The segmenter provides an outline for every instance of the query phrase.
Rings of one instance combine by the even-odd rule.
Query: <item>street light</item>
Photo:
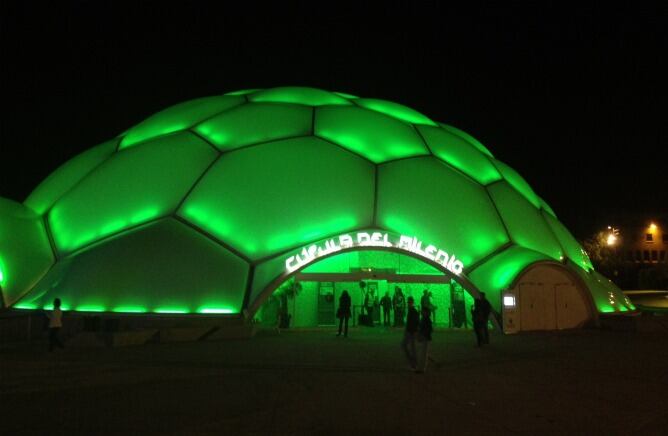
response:
[[[617,242],[619,233],[619,229],[615,228],[611,226],[608,226],[608,232],[609,230],[606,240],[606,242],[608,246],[614,246]]]

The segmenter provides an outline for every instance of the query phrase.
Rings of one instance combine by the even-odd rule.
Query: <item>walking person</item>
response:
[[[374,289],[370,289],[366,294],[364,302],[365,309],[368,317],[367,322],[367,326],[374,327],[374,318],[373,320],[374,312],[374,308],[377,304],[377,300]]]
[[[53,351],[54,347],[64,348],[64,346],[60,340],[59,334],[62,327],[62,319],[61,300],[58,298],[56,298],[53,303],[54,310],[49,314],[47,312],[47,317],[49,320],[48,329],[49,327],[49,346],[48,351],[51,352]]]
[[[489,344],[488,320],[491,310],[490,304],[485,297],[485,293],[481,292],[480,293],[479,297],[475,299],[474,308],[473,306],[472,313],[473,323],[477,341],[477,346],[480,347],[484,344]]]
[[[343,328],[344,337],[347,337],[348,333],[348,327],[349,319],[351,316],[351,298],[346,289],[341,294],[339,301],[339,306],[337,312],[337,316],[339,319],[339,327],[338,331],[337,336],[341,335]]]
[[[414,301],[413,297],[408,297],[408,307],[406,325],[403,339],[401,343],[401,347],[405,354],[407,360],[410,366],[413,370],[417,370],[416,340],[419,324],[419,316],[417,311],[414,306]]]
[[[396,327],[405,325],[404,324],[405,300],[401,288],[397,286],[395,290],[393,298],[394,312],[394,326]]]
[[[387,291],[380,301],[380,305],[383,311],[383,326],[390,326],[390,313],[392,306],[392,299]]]
[[[421,311],[422,316],[419,322],[418,333],[418,341],[421,345],[421,351],[418,362],[418,366],[415,373],[424,373],[427,367],[429,356],[429,351],[433,328],[431,317],[431,311],[429,308],[423,307]]]

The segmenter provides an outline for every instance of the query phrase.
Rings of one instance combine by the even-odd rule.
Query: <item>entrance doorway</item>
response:
[[[470,310],[474,299],[459,284],[431,266],[417,259],[398,253],[382,251],[367,250],[340,254],[313,264],[291,278],[292,284],[280,285],[278,292],[285,286],[300,290],[288,299],[286,305],[291,327],[335,326],[339,299],[344,289],[351,295],[351,325],[364,325],[383,326],[384,322],[381,301],[386,296],[392,301],[399,291],[405,298],[413,297],[418,311],[425,289],[430,296],[430,304],[435,308],[432,312],[432,320],[436,326],[451,328],[468,328],[472,327]],[[266,312],[277,309],[267,303],[274,299],[270,297],[255,315],[264,325],[270,324],[275,317]],[[389,313],[389,326],[403,325],[399,318],[405,317],[405,311],[396,311],[393,303]],[[374,296],[371,313],[372,324],[367,321],[365,303],[372,291]]]

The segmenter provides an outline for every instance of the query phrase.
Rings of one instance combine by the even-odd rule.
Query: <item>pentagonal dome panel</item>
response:
[[[464,263],[464,268],[508,242],[508,238],[500,219],[485,189],[480,185],[464,176],[434,157],[423,157],[402,160],[381,165],[378,169],[377,224],[395,232],[415,236],[428,243],[436,245],[450,254],[453,254]]]
[[[501,179],[501,175],[496,168],[487,157],[467,141],[460,137],[441,128],[426,126],[417,126],[417,127],[433,154],[447,163],[458,169],[480,183],[485,185]]]
[[[31,209],[21,204],[0,198],[0,288],[1,292],[0,307],[2,307],[2,303],[7,306],[11,305],[36,283],[46,272],[54,261],[53,253],[46,232],[42,218]]]
[[[60,167],[46,178],[29,196],[24,203],[40,214],[44,213],[66,192],[87,174],[109,157],[115,151],[119,141],[115,139],[96,146],[80,154],[66,162]]]
[[[503,162],[493,159],[493,161],[505,180],[526,198],[532,204],[537,208],[541,208],[541,203],[539,198],[523,177],[512,168]]]
[[[246,101],[244,97],[240,96],[216,96],[197,99],[175,105],[160,112],[150,117],[144,121],[128,130],[121,141],[120,148],[125,148],[137,143],[162,135],[189,128],[205,119],[230,108],[241,104]]]
[[[254,103],[240,106],[213,117],[195,127],[195,131],[206,138],[220,149],[226,151],[245,145],[297,136],[312,134],[313,109],[302,105],[262,103]]]
[[[357,107],[347,107],[330,106],[316,109],[315,131],[316,135],[342,146],[366,158],[375,163],[381,163],[396,159],[429,154],[428,149],[413,127],[383,114]]]
[[[482,291],[496,296],[501,291],[509,287],[514,279],[528,266],[536,262],[550,260],[550,258],[543,254],[529,249],[517,246],[512,246],[487,260],[468,274],[469,279]],[[489,300],[497,310],[500,310],[500,299],[490,298]]]
[[[249,265],[213,241],[171,218],[166,218],[109,240],[62,260],[49,272],[32,293],[21,302],[21,306],[40,308],[48,305],[57,297],[61,299],[64,307],[70,310],[91,311],[180,313],[240,313],[247,282]]]
[[[331,105],[348,105],[352,104],[347,99],[333,93],[315,88],[301,87],[278,87],[260,91],[256,93],[249,95],[249,100],[255,102],[267,102],[290,103],[300,104],[312,106]]]
[[[519,245],[547,255],[556,260],[560,260],[563,255],[561,247],[539,210],[531,204],[505,181],[501,181],[487,187],[490,194],[504,222],[513,242]]]
[[[192,133],[186,132],[155,140],[117,153],[98,167],[57,202],[47,216],[56,246],[61,253],[70,252],[101,238],[172,212],[199,177],[218,155],[212,147]]]
[[[588,256],[577,241],[563,224],[550,214],[542,211],[543,216],[555,235],[567,257],[575,264],[584,269],[594,269]]]
[[[307,137],[273,142],[245,148],[222,155],[192,192],[178,214],[252,259],[261,258],[307,242],[371,223],[372,218],[374,187],[374,167],[369,162],[334,145],[313,137]]]
[[[438,125],[426,116],[415,110],[400,104],[380,99],[362,98],[357,98],[354,103],[365,108],[379,112],[390,116],[405,122],[416,124],[432,126]]]

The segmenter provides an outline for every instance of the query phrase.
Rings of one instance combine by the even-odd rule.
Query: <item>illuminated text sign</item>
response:
[[[288,273],[294,272],[320,258],[341,250],[358,247],[391,247],[418,255],[441,265],[458,276],[463,270],[463,263],[456,258],[454,254],[449,254],[433,245],[426,245],[423,249],[423,242],[416,237],[401,235],[397,239],[386,232],[358,232],[349,234],[343,234],[320,243],[304,247],[299,253],[286,258],[285,266]]]

